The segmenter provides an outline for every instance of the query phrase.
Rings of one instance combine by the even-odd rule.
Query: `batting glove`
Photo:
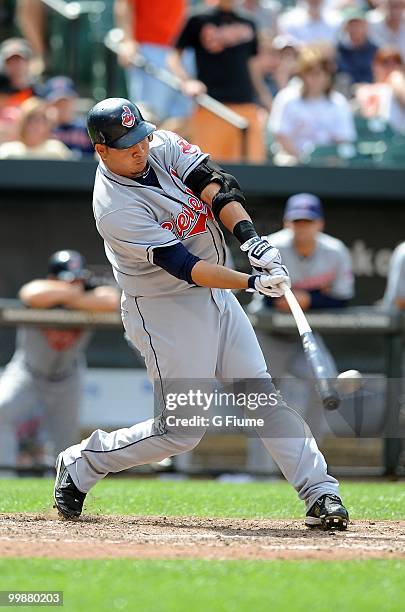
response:
[[[285,283],[289,287],[291,287],[291,282],[286,266],[279,266],[278,270],[274,270],[267,274],[259,274],[250,276],[248,282],[249,289],[251,289],[258,292],[259,294],[274,298],[282,297],[285,292],[285,287],[281,286]]]
[[[247,252],[248,257],[252,267],[264,271],[268,272],[275,268],[279,268],[281,265],[281,255],[279,250],[270,244],[267,238],[262,238],[256,236],[243,243],[240,247],[242,251]]]

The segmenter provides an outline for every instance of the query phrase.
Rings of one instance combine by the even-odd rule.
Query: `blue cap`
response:
[[[312,220],[323,219],[323,214],[322,203],[318,197],[312,194],[306,193],[300,193],[292,196],[287,200],[286,206],[284,214],[284,219],[288,221],[294,221],[302,219]]]
[[[58,76],[50,79],[46,82],[44,95],[46,100],[50,101],[54,101],[65,98],[75,97],[78,95],[73,82],[70,78],[62,76]]]

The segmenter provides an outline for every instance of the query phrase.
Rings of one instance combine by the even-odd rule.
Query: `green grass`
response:
[[[67,612],[137,610],[144,612],[268,612],[324,612],[334,609],[344,612],[392,612],[403,610],[405,598],[405,560],[376,560],[341,562],[279,561],[131,560],[127,559],[99,560],[8,559],[0,560],[0,590],[64,590],[64,608]],[[87,512],[108,514],[177,515],[260,518],[299,518],[303,516],[303,506],[290,486],[284,482],[234,484],[211,481],[163,481],[138,478],[121,480],[112,478],[100,482],[88,497]],[[342,495],[354,519],[405,519],[405,483],[345,482],[342,486]],[[52,504],[52,481],[44,479],[0,480],[0,512],[39,512],[48,510]],[[38,608],[22,607],[26,610]]]
[[[132,610],[147,612],[249,612],[253,611],[324,612],[331,610],[342,612],[393,612],[402,610],[405,596],[405,561],[372,560],[364,562],[329,563],[289,561],[254,562],[183,560],[168,561],[126,560],[71,561],[36,559],[30,560],[8,559],[0,562],[0,590],[62,590],[64,594],[64,608],[65,612]]]
[[[250,483],[241,484],[221,483],[214,481],[164,481],[135,478],[133,479],[108,479],[100,482],[89,494],[86,506],[88,513],[144,515],[184,515],[221,517],[272,518],[301,518],[304,510],[302,502],[298,500],[295,492],[286,482]],[[405,483],[369,482],[347,482],[342,484],[341,492],[353,519],[405,519]],[[46,479],[17,479],[15,480],[0,480],[0,512],[40,512],[48,510],[52,505],[52,491],[53,481]]]

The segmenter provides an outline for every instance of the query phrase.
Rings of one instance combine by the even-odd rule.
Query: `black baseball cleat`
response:
[[[325,494],[320,497],[306,514],[305,523],[308,527],[320,527],[325,530],[346,530],[349,520],[349,515],[341,500],[337,495],[331,494]]]
[[[86,494],[78,490],[69,474],[63,460],[61,453],[56,460],[56,476],[54,490],[54,507],[56,507],[60,515],[66,519],[74,519],[80,516],[85,498]]]

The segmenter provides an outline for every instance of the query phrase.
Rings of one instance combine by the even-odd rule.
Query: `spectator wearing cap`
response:
[[[348,7],[344,12],[344,24],[342,34],[339,42],[337,48],[336,60],[338,73],[346,75],[350,78],[350,83],[369,83],[373,81],[372,62],[378,47],[369,39],[368,32],[368,24],[365,13],[359,9],[354,7]]]
[[[304,311],[309,312],[324,309],[340,309],[345,307],[354,294],[354,286],[351,257],[349,251],[342,241],[323,232],[325,221],[322,203],[314,193],[297,193],[287,200],[283,216],[283,229],[268,236],[270,243],[280,250],[283,262],[289,270],[294,294]],[[287,402],[292,399],[292,394],[299,394],[301,402],[294,402],[303,409],[302,415],[308,423],[312,432],[319,442],[325,432],[321,404],[314,391],[313,378],[307,364],[299,336],[287,336],[258,332],[257,335],[270,371]],[[285,313],[290,311],[285,297],[274,299],[255,296],[249,308],[253,313],[268,308]],[[321,337],[316,334],[325,361],[337,375],[337,370],[333,358]],[[251,453],[260,453],[260,449],[256,447],[256,441],[252,440]]]
[[[347,101],[344,96],[332,88],[334,66],[318,49],[309,47],[302,50],[298,62],[298,74],[302,80],[302,85],[295,87],[288,87],[280,91],[275,98],[269,120],[268,127],[272,136],[279,147],[280,153],[276,158],[276,163],[296,163],[304,156],[311,153],[318,146],[352,142],[357,138],[351,110]]]
[[[64,160],[73,158],[73,154],[63,143],[55,139],[51,138],[52,123],[49,116],[49,112],[46,103],[38,98],[32,97],[24,102],[21,106],[21,113],[19,118],[18,135],[18,140],[7,142],[0,145],[0,159],[55,159]]]
[[[302,0],[293,8],[288,10],[279,17],[278,23],[279,33],[292,35],[302,43],[307,44],[322,42],[336,43],[339,30],[341,23],[341,17],[338,12],[327,7],[325,0]]]
[[[266,38],[260,37],[260,48],[259,57],[263,73],[263,78],[265,83],[273,97],[282,89],[291,83],[297,72],[299,50],[299,43],[291,36],[280,34],[272,40]]]
[[[94,155],[94,149],[89,138],[85,122],[76,116],[76,104],[78,95],[73,82],[70,78],[63,76],[50,78],[45,85],[44,98],[49,104],[50,108],[55,111],[53,118],[56,124],[52,132],[53,137],[62,142],[78,157],[85,155]]]
[[[36,94],[38,88],[30,68],[30,61],[32,57],[32,52],[30,47],[25,39],[17,38],[13,38],[5,40],[0,46],[0,68],[1,72],[0,85],[0,95],[2,95],[2,106],[18,106],[27,99]]]
[[[359,85],[356,91],[356,99],[360,114],[366,118],[377,118],[382,120],[386,123],[396,132],[400,134],[405,134],[405,73],[404,64],[399,51],[393,48],[380,48],[375,54],[373,62],[374,83]]]
[[[387,47],[396,48],[401,55],[403,63],[405,60],[405,0],[382,0],[381,5],[375,10],[368,13],[370,39],[379,47]]]

